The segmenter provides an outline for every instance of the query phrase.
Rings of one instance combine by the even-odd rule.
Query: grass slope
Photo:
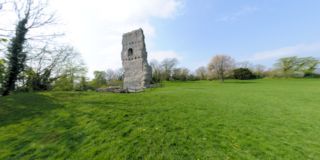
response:
[[[281,159],[316,159],[320,157],[320,80],[256,80],[254,81],[228,81],[224,83],[203,81],[199,82],[175,82],[167,83],[165,88],[152,89],[142,93],[132,94],[118,94],[87,92],[54,92],[17,94],[7,97],[0,97],[0,159],[142,159]]]

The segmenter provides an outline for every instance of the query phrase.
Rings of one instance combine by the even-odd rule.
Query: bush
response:
[[[190,81],[196,81],[200,80],[200,78],[192,74],[190,74],[189,76],[188,74],[187,80]]]
[[[74,89],[74,83],[72,79],[73,78],[70,78],[66,76],[63,76],[61,77],[57,80],[55,82],[53,86],[53,90],[56,91],[73,91]]]
[[[255,75],[247,68],[238,68],[233,70],[234,74],[234,78],[236,79],[243,80],[255,79]]]

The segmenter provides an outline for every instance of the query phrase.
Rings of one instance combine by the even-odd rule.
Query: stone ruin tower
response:
[[[144,34],[142,29],[138,29],[124,34],[123,36],[122,45],[122,54],[121,52],[122,59],[122,63],[124,70],[124,81],[123,88],[128,90],[130,92],[140,91],[150,86],[150,84],[152,77],[152,72],[151,68],[148,63],[147,58],[147,54]]]

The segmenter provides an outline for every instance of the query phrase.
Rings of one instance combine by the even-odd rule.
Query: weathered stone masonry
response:
[[[132,92],[133,91],[137,91],[141,90],[150,86],[152,75],[151,67],[149,65],[147,59],[147,54],[145,42],[145,39],[142,28],[131,32],[126,33],[123,35],[122,46],[123,46],[121,55],[122,57],[122,63],[124,70],[124,89],[127,89]]]

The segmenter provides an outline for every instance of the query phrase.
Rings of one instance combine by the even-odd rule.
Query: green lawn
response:
[[[131,94],[120,94],[85,92],[56,92],[34,93],[21,93],[6,97],[0,97],[0,159],[85,159],[179,159],[183,160],[210,159],[320,159],[320,79],[297,80],[293,79],[285,80],[228,81],[223,84],[215,81],[183,82],[170,82],[163,88],[151,89],[141,93]]]

